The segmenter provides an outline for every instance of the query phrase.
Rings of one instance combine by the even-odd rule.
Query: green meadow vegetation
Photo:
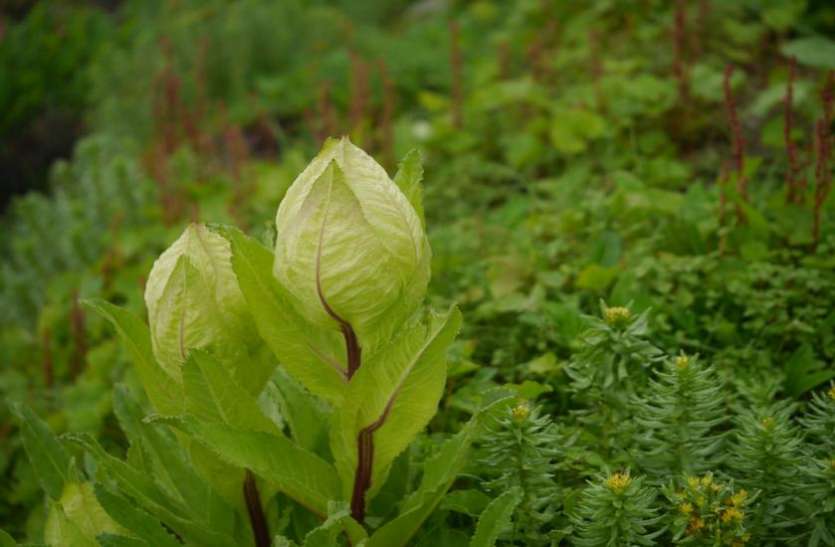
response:
[[[11,193],[0,222],[0,547],[195,547],[835,546],[835,198],[831,197],[835,167],[835,4],[814,0],[623,0],[567,1],[128,0],[113,2],[47,0],[0,7],[0,175]]]

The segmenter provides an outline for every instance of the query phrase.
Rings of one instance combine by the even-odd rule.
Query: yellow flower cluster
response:
[[[529,417],[530,413],[530,406],[526,403],[520,403],[514,407],[511,411],[511,415],[514,420],[518,422],[524,421]]]
[[[690,362],[690,357],[683,353],[675,357],[674,362],[675,365],[678,369],[683,370],[687,368]]]
[[[744,513],[735,507],[731,507],[724,510],[721,514],[721,518],[722,522],[727,523],[734,522],[741,522],[744,517]]]
[[[617,472],[608,477],[606,481],[606,484],[609,489],[618,494],[622,493],[627,488],[631,482],[631,478],[628,472]]]
[[[828,396],[832,399],[835,400],[835,384],[833,384],[827,392]]]
[[[631,317],[631,312],[629,308],[623,307],[610,307],[605,309],[604,314],[604,319],[606,323],[612,326],[621,326],[627,323]]]
[[[676,493],[675,498],[678,512],[681,516],[685,533],[691,536],[710,537],[721,540],[719,544],[727,546],[743,545],[751,538],[744,532],[745,506],[749,498],[747,490],[733,491],[730,485],[715,479],[712,473],[701,476],[687,476],[685,488]]]

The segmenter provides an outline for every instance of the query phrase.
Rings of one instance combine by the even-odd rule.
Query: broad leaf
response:
[[[173,421],[174,425],[182,428],[194,438],[215,452],[222,459],[233,465],[251,470],[262,478],[274,484],[276,488],[312,511],[322,516],[327,515],[327,502],[339,499],[339,480],[334,469],[329,463],[312,453],[301,448],[282,435],[272,435],[260,432],[244,431],[222,424],[201,422],[188,418]]]
[[[310,532],[304,537],[303,547],[326,547],[339,545],[337,538],[344,533],[348,534],[352,545],[358,546],[368,537],[363,527],[351,518],[350,513],[347,507],[334,511],[332,506],[340,504],[332,504],[330,513],[327,519],[321,525]]]
[[[84,300],[85,305],[92,309],[113,324],[131,355],[146,393],[156,411],[163,415],[174,415],[181,414],[183,410],[183,399],[181,386],[158,365],[153,355],[148,327],[136,316],[130,312],[102,300]]]
[[[105,511],[97,500],[90,483],[68,482],[65,486],[64,491],[59,502],[53,503],[49,512],[44,531],[44,537],[47,542],[54,545],[96,545],[95,537],[102,533],[120,533],[124,531]]]
[[[174,531],[187,542],[214,547],[224,547],[236,543],[229,535],[215,530],[216,523],[209,520],[211,515],[194,513],[193,508],[187,506],[178,498],[177,494],[164,489],[155,481],[153,476],[144,470],[133,467],[127,463],[109,454],[89,435],[68,435],[68,439],[88,451],[96,460],[98,472],[101,476],[114,483],[120,492],[132,498],[134,502]]]
[[[459,433],[444,443],[438,452],[431,458],[425,462],[423,476],[420,487],[405,500],[397,517],[380,527],[368,540],[367,547],[400,547],[408,544],[410,539],[436,507],[468,460],[470,453],[470,448],[480,431],[482,421],[496,410],[503,408],[512,400],[512,396],[502,396],[492,402],[470,420]]]
[[[120,535],[110,534],[101,534],[96,538],[100,547],[152,547],[153,545],[144,540]]]
[[[286,421],[289,427],[293,438],[301,447],[314,452],[327,449],[328,437],[327,427],[330,422],[330,413],[324,404],[310,393],[281,367],[276,370],[274,384],[280,400],[281,415]]]
[[[365,363],[351,382],[350,390],[333,431],[332,448],[343,483],[343,494],[349,496],[357,466],[357,440],[362,430],[378,423],[373,433],[373,462],[370,497],[382,484],[391,463],[412,441],[436,413],[446,379],[446,351],[460,328],[461,316],[457,309],[452,309],[449,313],[442,315],[431,314],[425,321],[418,322],[402,330],[399,336]]]
[[[144,412],[137,402],[131,398],[127,389],[118,385],[114,392],[114,411],[122,427],[128,434],[133,448],[137,448],[142,451],[145,468],[166,491],[170,493],[193,514],[212,521],[214,529],[232,533],[233,525],[231,508],[222,500],[205,480],[197,474],[188,453],[181,445],[172,433],[158,424],[146,422]]]
[[[65,484],[72,480],[71,458],[49,428],[31,409],[23,405],[13,405],[11,409],[19,419],[21,435],[26,452],[42,487],[52,499],[59,500],[64,492]]]
[[[47,544],[55,546],[90,547],[97,547],[97,542],[82,531],[81,527],[74,522],[64,511],[60,504],[53,504],[44,530],[44,539]]]
[[[230,241],[232,252],[232,265],[260,335],[276,356],[283,367],[310,391],[332,403],[337,403],[342,400],[347,383],[344,373],[344,350],[341,338],[336,331],[330,332],[310,327],[294,308],[284,290],[272,275],[273,254],[259,243],[236,229],[224,227],[218,229]]]
[[[279,434],[277,426],[263,414],[255,398],[238,385],[221,363],[213,356],[203,351],[192,351],[183,369],[183,379],[187,411],[201,421],[222,423],[243,430]]]
[[[138,538],[142,539],[149,545],[156,547],[176,547],[180,545],[170,533],[166,531],[159,521],[148,513],[117,493],[105,488],[98,484],[95,489],[96,496],[100,504],[111,518]]]
[[[490,503],[479,518],[475,532],[470,543],[470,547],[494,547],[499,535],[510,527],[512,515],[522,498],[522,492],[520,488],[516,487],[505,492]]]

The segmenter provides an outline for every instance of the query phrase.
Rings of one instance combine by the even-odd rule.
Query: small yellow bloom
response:
[[[530,414],[530,406],[526,403],[520,403],[514,407],[511,411],[512,418],[516,421],[520,422],[526,420]]]
[[[701,480],[701,484],[706,487],[710,487],[713,483],[712,476],[710,475],[705,475]]]
[[[700,495],[695,498],[696,503],[699,507],[703,507],[706,503],[706,499],[704,496]]]
[[[628,487],[631,482],[631,478],[628,472],[626,473],[617,472],[607,478],[606,483],[609,489],[618,494],[623,492]]]
[[[693,489],[698,488],[699,484],[700,484],[699,479],[698,477],[692,476],[687,478],[688,485]]]
[[[684,514],[689,514],[693,512],[693,506],[690,502],[686,502],[679,505],[679,511]]]
[[[746,490],[743,489],[731,496],[730,500],[730,504],[735,507],[741,507],[745,502],[747,498],[748,494]]]
[[[835,400],[835,384],[833,384],[827,392],[829,397],[834,400]]]
[[[743,514],[740,510],[735,507],[727,508],[721,515],[722,522],[727,523],[734,521],[739,522],[743,521]]]
[[[704,528],[705,525],[703,520],[699,517],[693,517],[690,521],[688,526],[687,533],[691,535],[694,535]]]
[[[679,370],[683,370],[687,368],[689,364],[690,360],[689,356],[682,353],[674,359],[674,364]]]
[[[606,323],[612,326],[622,326],[626,324],[631,317],[631,311],[625,307],[611,307],[604,310],[604,319]]]
[[[762,427],[768,430],[772,428],[773,427],[775,422],[773,417],[768,417],[762,418],[761,423]]]

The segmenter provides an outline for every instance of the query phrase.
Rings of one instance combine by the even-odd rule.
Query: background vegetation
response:
[[[426,217],[434,255],[430,298],[440,306],[457,300],[465,316],[440,412],[401,465],[412,470],[463,424],[493,387],[513,389],[520,400],[484,432],[477,456],[414,540],[415,545],[467,545],[489,500],[510,491],[491,515],[499,545],[835,545],[835,305],[835,200],[831,199],[835,102],[835,6],[812,0],[662,1],[658,0],[417,2],[296,0],[76,2],[53,0],[4,6],[0,22],[0,176],[8,196],[0,227],[0,426],[0,526],[19,542],[43,542],[46,498],[25,452],[11,403],[24,402],[57,433],[90,433],[110,452],[123,455],[128,444],[114,413],[113,384],[122,383],[140,400],[143,392],[113,331],[79,304],[84,297],[101,297],[144,315],[140,291],[153,260],[191,220],[233,223],[265,242],[272,241],[274,212],[286,189],[328,135],[347,134],[393,171],[407,151],[417,147],[424,157]],[[277,532],[300,541],[313,524],[276,515]]]

